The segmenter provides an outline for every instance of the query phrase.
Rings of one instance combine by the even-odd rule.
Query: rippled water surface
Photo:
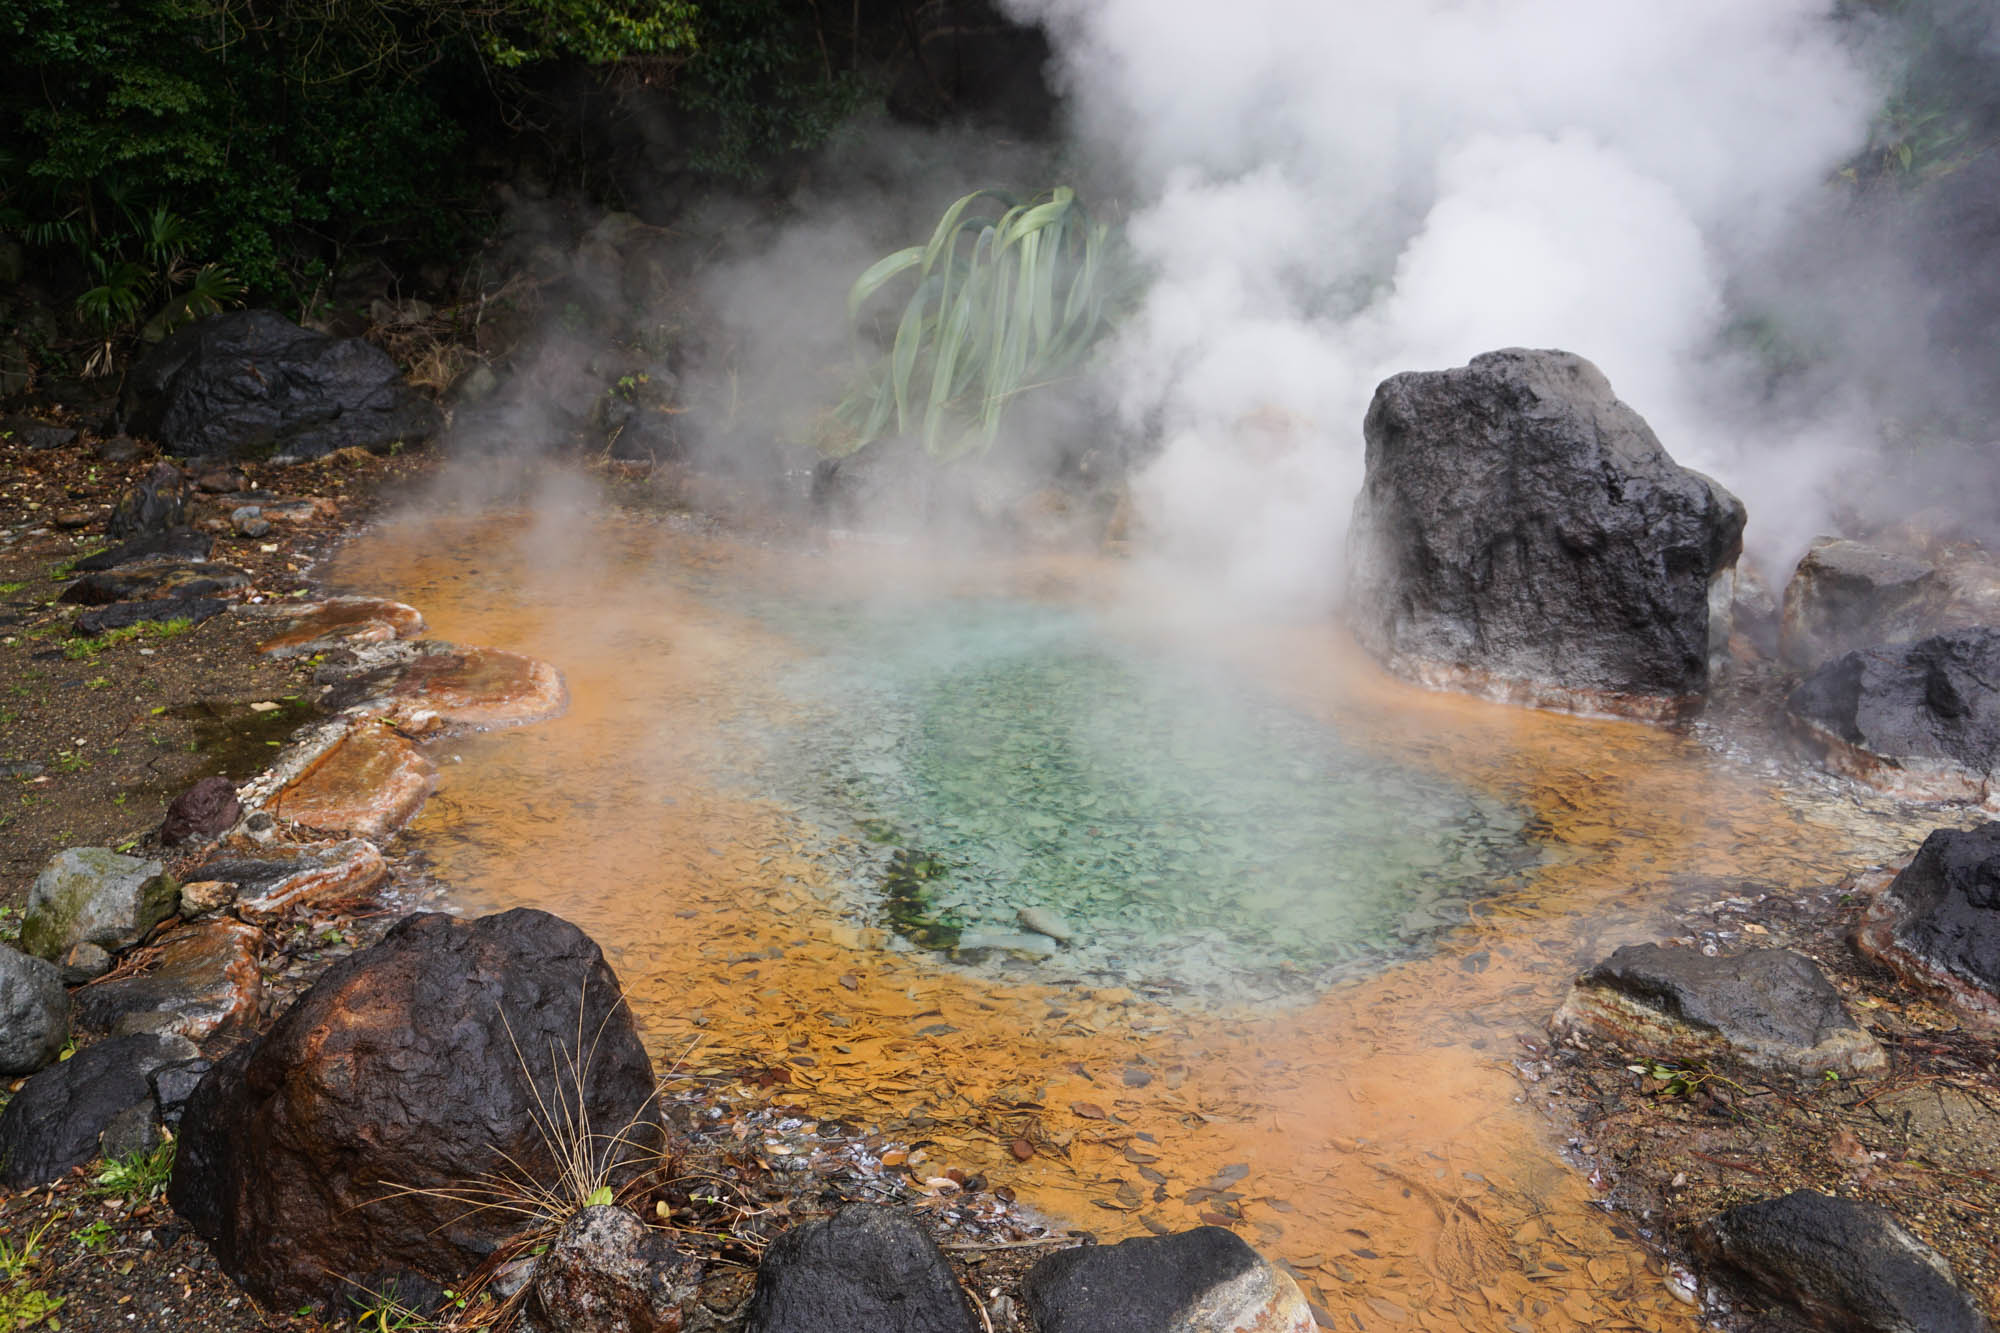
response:
[[[1341,1328],[1495,1330],[1692,1328],[1633,1235],[1561,1158],[1517,1064],[1576,969],[1623,942],[1659,937],[1674,898],[1821,884],[1915,843],[1823,787],[1789,787],[1682,734],[1503,708],[1402,687],[1355,660],[1331,626],[1192,626],[1126,568],[1099,562],[960,562],[901,549],[790,556],[690,535],[671,523],[586,507],[542,518],[512,513],[384,526],[342,552],[334,581],[417,604],[439,637],[532,653],[563,670],[574,704],[554,723],[443,743],[441,788],[408,834],[467,912],[533,904],[571,917],[605,944],[663,1061],[716,1079],[716,1092],[876,1126],[1104,1238],[1219,1220],[1294,1269]],[[1047,956],[982,948],[953,963],[894,930],[884,877],[917,893],[916,914],[963,932],[1008,930],[1023,905],[1071,917],[1078,941]]]

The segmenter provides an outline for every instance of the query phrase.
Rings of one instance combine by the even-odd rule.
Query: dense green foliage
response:
[[[1059,187],[1043,200],[1021,205],[1000,191],[979,191],[956,200],[944,213],[927,244],[898,250],[866,269],[849,292],[849,312],[867,336],[866,316],[874,296],[907,274],[914,278],[885,354],[862,354],[853,388],[836,410],[825,452],[846,455],[887,434],[916,434],[934,457],[952,457],[992,444],[1008,404],[1019,394],[1073,374],[1108,327],[1109,308],[1121,283],[1110,257],[1110,228],[1091,219],[1071,189]],[[979,214],[975,207],[989,198],[1005,205],[998,217]]]

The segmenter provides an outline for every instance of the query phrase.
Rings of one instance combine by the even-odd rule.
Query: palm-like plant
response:
[[[860,343],[871,330],[864,320],[873,297],[907,274],[914,278],[886,355],[859,354],[853,385],[834,411],[820,448],[833,457],[845,456],[886,435],[917,435],[933,458],[951,458],[991,446],[1008,403],[1018,394],[1072,374],[1107,329],[1121,282],[1110,254],[1110,228],[1091,219],[1072,189],[1063,187],[1038,200],[1021,204],[1000,190],[980,190],[960,198],[946,210],[927,244],[895,251],[867,269],[852,286],[847,304]],[[982,199],[997,202],[999,216],[974,211]]]

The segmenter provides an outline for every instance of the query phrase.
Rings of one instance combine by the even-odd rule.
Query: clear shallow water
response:
[[[769,608],[761,612],[817,651],[779,679],[804,715],[761,739],[770,759],[756,777],[818,824],[875,844],[845,878],[917,942],[972,954],[998,934],[1016,932],[1022,908],[1052,913],[1076,933],[1064,966],[1144,984],[1248,991],[1306,987],[1411,951],[1467,918],[1465,903],[1513,883],[1513,872],[1540,858],[1524,838],[1525,813],[1472,788],[1348,746],[1332,729],[1217,669],[1113,634],[1090,611],[973,597],[892,612],[865,608]]]

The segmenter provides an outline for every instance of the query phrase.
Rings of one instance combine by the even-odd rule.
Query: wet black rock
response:
[[[188,527],[193,520],[193,504],[187,477],[170,464],[162,463],[155,467],[149,478],[122,495],[107,523],[107,536],[116,543],[141,538],[158,538],[171,531]]]
[[[120,434],[105,438],[98,443],[95,450],[97,457],[103,461],[115,463],[123,463],[132,461],[137,458],[139,450],[136,442],[126,435]]]
[[[260,1039],[235,1051],[208,1073],[187,1105],[169,1198],[235,1280],[262,1301],[286,1308],[336,1299],[345,1278],[390,1266],[457,1282],[519,1225],[511,1216],[429,1193],[495,1177],[558,1178],[543,1108],[567,1107],[603,1136],[621,1135],[617,1176],[622,1179],[660,1138],[651,1065],[614,977],[596,945],[573,924],[524,908],[471,922],[428,912],[404,919],[377,945],[334,964]]]
[[[1158,1333],[1162,1330],[1256,1329],[1279,1333],[1311,1333],[1317,1325],[1296,1284],[1230,1231],[1211,1226],[1169,1236],[1136,1238],[1111,1245],[1062,1250],[1040,1261],[1027,1275],[1022,1289],[1039,1333]]]
[[[533,1326],[553,1333],[584,1328],[596,1333],[680,1333],[683,1307],[695,1297],[700,1278],[699,1266],[629,1211],[613,1205],[583,1208],[568,1220],[537,1264],[528,1310]]]
[[[1710,657],[1725,635],[1711,635],[1711,597],[1726,609],[1724,572],[1737,560],[1745,517],[1742,503],[1710,479],[1674,464],[1641,416],[1617,399],[1597,367],[1567,352],[1512,349],[1480,355],[1462,369],[1398,374],[1379,385],[1365,420],[1366,477],[1349,538],[1349,619],[1362,645],[1394,672],[1421,683],[1529,704],[1653,718],[1680,717],[1697,706],[1709,683]]]
[[[195,1057],[162,1065],[150,1073],[149,1084],[159,1116],[168,1129],[177,1129],[186,1103],[213,1064],[207,1058]]]
[[[216,837],[231,828],[241,814],[241,805],[233,783],[224,776],[212,776],[201,779],[179,795],[169,804],[161,828],[162,841],[169,846]]]
[[[2000,1019],[2000,822],[1989,822],[1971,830],[1940,829],[1930,834],[1914,857],[1870,907],[1855,939],[1862,950],[1924,989],[1944,991],[1973,1011]]]
[[[49,1183],[100,1154],[100,1135],[122,1111],[151,1102],[149,1076],[162,1065],[195,1057],[194,1044],[181,1037],[146,1034],[110,1038],[32,1076],[0,1114],[0,1185],[17,1190]]]
[[[56,1059],[68,1038],[70,1029],[70,1006],[60,971],[54,964],[0,944],[0,1074],[12,1076],[35,1072]]]
[[[874,1205],[852,1205],[829,1219],[794,1226],[770,1245],[761,1260],[744,1333],[820,1333],[833,1329],[867,1330],[871,1333],[978,1333],[982,1326],[944,1256],[924,1227],[906,1212]]]
[[[49,422],[30,421],[15,425],[13,432],[15,439],[26,448],[36,451],[48,451],[66,446],[78,438],[78,430]]]
[[[1819,751],[1826,767],[1903,797],[1935,800],[1984,799],[2000,766],[2000,629],[1976,627],[1949,631],[1906,645],[1887,645],[1848,653],[1821,666],[1795,689],[1786,704],[1795,729]]]
[[[132,369],[120,406],[126,431],[155,438],[178,456],[208,458],[247,458],[279,454],[312,459],[350,446],[384,450],[397,443],[417,444],[435,434],[441,419],[437,407],[405,382],[388,354],[358,338],[336,338],[300,328],[271,310],[247,310],[215,315],[191,324],[163,342]]]
[[[114,603],[79,615],[73,625],[79,635],[92,636],[141,624],[164,624],[172,622],[186,622],[190,626],[200,624],[228,610],[228,603],[214,598],[198,596],[175,596],[139,601]]]
[[[207,561],[213,550],[213,538],[189,528],[175,528],[135,538],[77,561],[73,567],[78,573],[108,570],[131,564],[160,560],[198,563]]]
[[[1780,658],[1788,665],[1807,671],[1847,651],[1918,638],[1947,593],[1934,565],[1852,541],[1821,539],[1808,550],[1785,589],[1780,630]]]
[[[213,597],[247,587],[251,580],[245,571],[225,564],[211,563],[158,562],[87,573],[65,588],[59,599],[64,603],[99,606],[121,602],[161,598]]]
[[[1697,1247],[1709,1261],[1734,1271],[1761,1299],[1781,1302],[1820,1327],[1840,1333],[1990,1333],[1990,1326],[1956,1282],[1946,1261],[1885,1211],[1872,1205],[1802,1190],[1778,1198],[1736,1207],[1717,1215],[1696,1231]]]
[[[99,1134],[99,1155],[108,1160],[114,1160],[152,1151],[164,1141],[160,1120],[153,1102],[149,1099],[134,1104],[115,1115]]]
[[[1886,1068],[1886,1055],[1876,1040],[1853,1021],[1840,995],[1810,959],[1787,950],[1759,949],[1732,956],[1709,957],[1693,949],[1641,944],[1624,946],[1577,980],[1551,1023],[1558,1034],[1595,1036],[1630,1054],[1686,1061],[1730,1054],[1752,1065],[1812,1078],[1832,1070],[1846,1077],[1874,1073]]]

